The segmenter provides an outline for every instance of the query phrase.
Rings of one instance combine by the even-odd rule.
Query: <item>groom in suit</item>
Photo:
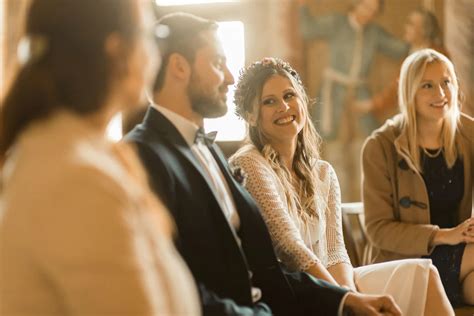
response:
[[[177,231],[177,247],[192,272],[200,291],[203,314],[211,315],[342,315],[343,311],[360,313],[372,310],[374,315],[399,315],[398,309],[390,297],[357,294],[316,279],[305,273],[289,273],[282,268],[274,253],[269,233],[254,201],[241,185],[242,175],[229,169],[228,164],[211,137],[202,132],[203,119],[222,116],[227,112],[226,99],[228,86],[233,84],[234,80],[227,67],[224,53],[216,34],[217,23],[188,14],[178,13],[162,17],[157,30],[163,63],[154,86],[154,102],[149,108],[142,123],[138,125],[125,137],[126,141],[135,143],[142,161],[148,173],[152,188],[162,199],[175,219]]]

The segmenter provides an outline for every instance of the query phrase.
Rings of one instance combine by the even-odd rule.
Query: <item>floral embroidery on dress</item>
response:
[[[240,184],[245,187],[245,181],[247,176],[243,170],[239,167],[231,167],[231,173],[235,180]]]

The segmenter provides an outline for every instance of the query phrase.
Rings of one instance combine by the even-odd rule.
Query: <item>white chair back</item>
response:
[[[353,266],[356,267],[368,264],[370,263],[370,244],[366,233],[364,221],[364,210],[362,202],[356,202],[354,203],[342,203],[341,207],[342,217],[342,221],[345,244]]]

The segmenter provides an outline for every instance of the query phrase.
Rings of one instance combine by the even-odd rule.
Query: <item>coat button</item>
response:
[[[401,159],[398,164],[399,168],[403,170],[408,170],[409,168],[407,162],[403,159]]]
[[[409,208],[411,205],[411,201],[409,197],[407,196],[403,197],[399,200],[400,205],[405,208]]]

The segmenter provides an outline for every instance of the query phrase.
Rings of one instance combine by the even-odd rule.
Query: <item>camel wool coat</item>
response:
[[[430,224],[430,212],[428,195],[422,175],[417,171],[413,163],[408,156],[408,136],[402,132],[402,118],[400,114],[385,123],[382,127],[372,133],[365,143],[362,150],[363,198],[365,213],[365,221],[368,237],[371,243],[371,262],[379,262],[421,256],[430,254],[433,249],[430,245],[438,226]],[[464,166],[464,193],[459,208],[455,211],[460,222],[472,216],[473,209],[472,200],[474,169],[472,165],[474,154],[473,140],[474,136],[474,123],[473,118],[462,113],[456,137],[456,141]]]

